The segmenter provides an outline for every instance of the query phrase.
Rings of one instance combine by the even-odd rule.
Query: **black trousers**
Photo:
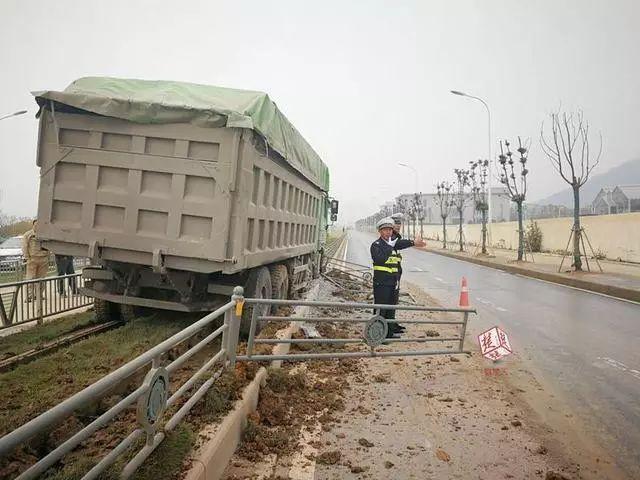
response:
[[[57,269],[57,273],[59,276],[64,275],[74,274],[75,272],[73,264],[73,257],[64,255],[55,255],[55,260]],[[73,277],[68,279],[70,288],[73,294],[78,292],[76,284],[76,278]],[[58,291],[61,295],[65,293],[64,284],[64,279],[60,279],[57,283]]]
[[[378,285],[374,284],[374,303],[379,304],[384,304],[393,305],[397,304],[398,293],[397,285]],[[388,309],[379,309],[376,313],[386,319],[395,320],[396,311]]]

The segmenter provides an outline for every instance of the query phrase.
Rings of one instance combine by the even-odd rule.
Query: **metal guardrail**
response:
[[[247,304],[262,306],[253,310],[246,354],[236,357],[236,361],[251,361],[298,360],[406,356],[441,355],[469,353],[463,349],[469,314],[476,313],[475,309],[467,308],[446,308],[411,305],[392,305],[349,302],[327,302],[269,299],[245,299]],[[403,324],[438,325],[458,325],[460,328],[457,336],[449,337],[435,337],[387,338],[388,321],[378,314],[366,317],[340,318],[328,317],[283,317],[268,315],[260,315],[259,310],[267,311],[273,306],[304,306],[330,308],[340,311],[357,309],[378,311],[383,310],[452,313],[462,313],[461,320],[402,319],[397,321]],[[352,338],[266,339],[254,337],[258,321],[280,321],[285,320],[314,323],[325,322],[356,324],[364,324],[362,336]],[[273,344],[283,343],[298,344],[359,344],[368,348],[357,352],[334,352],[275,355],[253,355],[254,344]],[[380,348],[396,343],[430,343],[432,342],[453,343],[452,348],[441,350],[380,350]]]
[[[333,257],[328,259],[327,264],[327,270],[332,269],[340,271],[357,280],[363,281],[366,283],[371,283],[373,279],[373,270],[371,266],[363,265],[351,262]]]
[[[236,287],[229,302],[126,364],[0,439],[0,456],[6,455],[35,436],[44,434],[79,409],[112,393],[112,389],[146,366],[150,367],[141,385],[26,470],[17,479],[24,480],[36,478],[136,402],[137,424],[130,433],[83,476],[82,480],[96,479],[122,455],[134,446],[139,439],[145,438],[146,442],[125,465],[120,478],[128,479],[206,393],[227,367],[234,368],[236,361],[302,360],[342,358],[432,355],[463,353],[465,333],[469,314],[476,311],[472,309],[393,305],[380,305],[361,303],[322,302],[290,300],[244,299],[242,287]],[[283,317],[267,315],[273,305],[322,307],[348,311],[379,309],[406,310],[425,312],[455,312],[463,314],[460,321],[436,321],[425,319],[402,319],[402,323],[453,325],[460,325],[459,335],[448,338],[422,338],[386,339],[387,323],[381,316],[348,318],[316,317]],[[319,338],[301,339],[255,338],[257,321],[285,319],[292,321],[365,323],[362,338],[332,339]],[[254,355],[253,348],[258,343],[267,344],[300,343],[331,344],[358,343],[368,348],[360,351],[272,355]],[[169,377],[190,358],[222,335],[221,349],[205,361],[194,374],[169,396]],[[163,359],[167,352],[203,330],[224,314],[224,323],[164,367]],[[456,348],[437,350],[380,351],[377,347],[386,347],[391,343],[453,342]],[[246,354],[237,355],[242,308],[246,304],[254,305]],[[176,407],[169,419],[164,418],[168,408]],[[178,400],[190,393],[189,397],[178,409]]]
[[[44,318],[92,305],[93,298],[77,293],[84,284],[81,272],[69,275],[57,276],[0,284],[0,330],[22,324],[35,321],[42,322]]]
[[[345,237],[345,234],[342,234],[332,239],[325,244],[324,251],[324,255],[325,259],[328,259],[334,257],[341,244]]]
[[[23,480],[36,478],[96,432],[137,402],[138,426],[82,477],[83,480],[96,479],[140,438],[146,437],[145,444],[122,469],[121,478],[129,478],[164,439],[167,433],[171,431],[181,422],[197,401],[203,397],[235,355],[239,333],[241,309],[243,297],[235,294],[229,302],[121,367],[0,439],[0,456],[6,455],[36,435],[44,433],[79,409],[110,394],[110,390],[149,364],[149,370],[140,386],[26,470],[17,478]],[[169,397],[169,376],[188,360],[222,334],[221,349],[202,364],[200,368]],[[163,366],[163,357],[167,352],[209,326],[223,314],[225,323],[167,365]],[[173,406],[198,384],[197,388],[166,422],[162,416],[169,407]],[[205,377],[209,377],[201,384],[197,383]],[[211,373],[214,365],[220,368]],[[236,291],[241,294],[242,289],[237,286]]]

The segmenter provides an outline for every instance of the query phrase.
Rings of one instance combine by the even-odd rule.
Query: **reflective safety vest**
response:
[[[384,266],[374,265],[373,269],[378,271],[382,271],[387,273],[396,274],[400,271],[402,256],[397,250],[393,250],[386,261]]]

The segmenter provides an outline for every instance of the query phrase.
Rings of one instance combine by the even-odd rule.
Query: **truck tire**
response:
[[[137,315],[136,309],[135,305],[121,304],[119,306],[121,320],[126,323],[131,321],[135,319]]]
[[[96,318],[99,323],[105,323],[114,320],[118,319],[119,316],[118,305],[112,302],[97,298],[94,298],[94,309]]]
[[[275,266],[271,269],[272,298],[277,299],[285,299],[288,297],[289,285],[289,276],[287,268],[285,265],[280,264]]]
[[[312,265],[311,269],[312,273],[312,279],[316,279],[320,277],[321,269],[321,257],[320,253],[318,253],[312,257]]]
[[[250,271],[245,288],[244,296],[247,298],[259,298],[270,299],[272,294],[271,276],[268,267],[257,267]],[[246,305],[243,310],[243,313],[240,325],[240,334],[245,338],[249,336],[252,317],[254,309],[259,308],[258,315],[267,315],[270,311],[269,305]],[[259,321],[256,325],[255,336],[259,333],[261,326]]]
[[[287,299],[289,292],[289,279],[288,270],[285,265],[280,264],[270,268],[272,289],[272,299]],[[274,313],[278,310],[278,306],[273,305],[270,312]]]

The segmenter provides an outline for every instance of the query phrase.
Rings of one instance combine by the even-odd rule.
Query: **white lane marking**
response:
[[[619,361],[609,357],[597,357],[597,360],[605,361],[604,362],[606,365],[619,371],[628,373],[636,379],[640,380],[640,371],[631,368]]]
[[[436,280],[442,283],[446,283],[445,282],[442,278],[438,277],[434,277],[435,279]]]
[[[413,267],[412,271],[417,272],[423,272],[423,270],[421,268],[417,267]]]
[[[475,297],[476,300],[485,305],[488,305],[492,307],[501,312],[507,312],[508,310],[502,307],[496,305],[492,302],[489,300],[485,299],[481,297]]]

